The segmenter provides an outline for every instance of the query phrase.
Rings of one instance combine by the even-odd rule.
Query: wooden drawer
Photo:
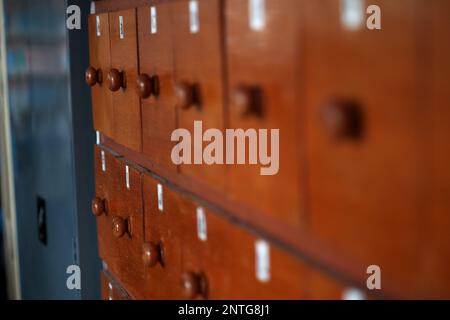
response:
[[[90,15],[88,19],[89,39],[90,66],[86,73],[86,80],[91,87],[94,128],[109,137],[113,137],[113,118],[112,95],[108,88],[106,78],[110,68],[110,49],[109,26],[109,18],[108,14],[101,14],[97,15]]]
[[[142,185],[140,172],[116,158],[112,155],[96,147],[95,152],[96,184],[96,197],[92,202],[93,211],[97,218],[99,254],[107,265],[108,269],[123,285],[134,298],[142,297],[144,274],[144,266],[142,260],[143,230]]]
[[[140,71],[138,91],[141,97],[143,146],[143,153],[155,164],[171,171],[176,171],[176,167],[171,160],[171,152],[174,144],[171,140],[171,134],[176,128],[176,113],[174,95],[174,74],[173,53],[171,9],[167,3],[161,3],[150,7],[142,7],[138,8],[139,61]]]
[[[104,271],[102,271],[100,276],[101,280],[101,294],[102,300],[130,300],[130,298],[126,292],[122,289],[118,283],[111,275]]]
[[[312,232],[336,248],[362,262],[360,269],[363,273],[368,266],[374,264],[381,267],[383,283],[395,283],[396,288],[409,292],[420,292],[422,279],[431,277],[419,250],[426,240],[423,228],[424,214],[422,210],[426,192],[422,173],[427,171],[421,141],[423,111],[418,94],[421,90],[417,31],[420,26],[417,17],[423,8],[420,1],[401,0],[397,1],[371,1],[382,8],[382,30],[370,30],[366,28],[365,6],[359,11],[363,20],[359,28],[345,19],[345,9],[341,10],[340,1],[306,1],[304,18],[308,27],[304,52],[307,63],[305,73],[305,92],[307,112],[307,130],[309,205]]]
[[[182,262],[182,251],[185,246],[182,240],[183,231],[181,222],[182,218],[180,207],[182,205],[180,196],[161,182],[148,175],[144,175],[143,192],[144,197],[145,219],[145,246],[143,249],[143,257],[145,257],[145,298],[150,299],[183,299],[180,283]]]
[[[227,74],[229,93],[229,127],[235,129],[253,130],[255,141],[259,140],[257,158],[260,163],[261,142],[268,144],[267,155],[272,157],[272,168],[268,171],[269,164],[230,165],[230,190],[233,197],[251,206],[288,224],[296,227],[300,226],[302,210],[300,200],[304,191],[300,186],[300,181],[305,181],[302,177],[300,151],[305,147],[298,128],[303,128],[300,116],[304,106],[299,99],[301,88],[299,87],[301,54],[300,37],[300,16],[303,9],[303,1],[295,0],[278,1],[274,0],[259,1],[241,0],[227,0],[225,9],[226,31]],[[253,129],[267,129],[267,141],[263,140]],[[278,150],[269,146],[276,146],[275,142],[279,142],[279,161],[274,157]],[[278,130],[279,141],[270,135],[277,132],[272,130]],[[262,167],[267,169],[266,175],[262,175]]]
[[[141,133],[141,111],[139,99],[136,93],[136,84],[138,72],[137,25],[135,8],[123,11],[109,13],[110,29],[111,69],[108,75],[107,83],[112,91],[114,119],[114,134],[113,138],[119,143],[135,151],[140,152],[142,148]]]
[[[299,262],[267,242],[262,240],[222,217],[195,203],[191,202],[182,207],[183,220],[183,279],[196,274],[205,283],[202,297],[210,299],[301,299],[304,295],[304,286],[306,282],[303,273],[303,265]],[[258,265],[261,267],[258,279]],[[193,298],[188,295],[184,298]]]
[[[221,23],[222,1],[216,0],[210,0],[188,1],[182,0],[171,2],[174,49],[175,75],[175,96],[178,113],[178,128],[183,128],[190,131],[192,138],[192,144],[194,144],[194,121],[202,121],[203,132],[210,128],[224,129],[224,112],[223,59],[221,41],[222,34]],[[225,185],[225,166],[217,165],[209,166],[205,164],[194,164],[194,151],[199,148],[194,146],[191,153],[192,165],[180,165],[181,173],[185,175],[202,181],[217,189],[223,189]],[[205,148],[209,143],[202,143]]]

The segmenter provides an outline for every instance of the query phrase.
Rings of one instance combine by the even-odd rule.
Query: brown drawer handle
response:
[[[161,258],[160,246],[152,242],[147,242],[143,244],[143,247],[142,258],[145,266],[150,268],[155,266],[160,262]]]
[[[127,220],[117,216],[116,216],[112,218],[113,230],[113,234],[116,238],[120,238],[124,236],[128,231],[128,222]]]
[[[263,104],[262,89],[257,86],[252,86],[240,85],[231,90],[230,97],[230,102],[238,114],[242,116],[247,116],[252,114],[258,116],[262,115],[263,108]]]
[[[105,211],[105,201],[98,197],[96,197],[92,200],[91,204],[91,208],[92,212],[95,216],[101,216]]]
[[[159,95],[159,80],[158,76],[153,76],[151,77],[146,74],[142,74],[138,76],[136,84],[137,93],[140,98],[145,99],[151,96],[151,95],[155,96],[155,97]]]
[[[108,88],[113,92],[115,92],[121,89],[121,88],[125,88],[125,77],[124,72],[122,72],[116,69],[111,69],[107,77],[108,84]]]
[[[190,272],[184,272],[181,277],[181,287],[183,294],[184,298],[189,299],[194,299],[198,297],[202,297],[206,298],[207,294],[207,282],[205,274]]]
[[[175,86],[174,90],[176,102],[176,107],[186,110],[195,105],[199,103],[198,91],[198,86],[191,84],[187,82],[178,82]]]
[[[320,114],[323,126],[327,133],[332,137],[338,139],[342,138],[353,139],[360,138],[363,132],[363,117],[361,107],[355,102],[350,100],[340,99],[334,99],[325,104],[324,104],[320,110]]]
[[[89,67],[88,67],[85,73],[85,79],[87,84],[92,87],[93,86],[94,86],[97,84],[101,84],[102,82],[102,73],[101,69],[96,69],[91,66]]]

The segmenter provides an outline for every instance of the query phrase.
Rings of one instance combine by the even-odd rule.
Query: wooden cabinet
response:
[[[268,214],[285,223],[297,227],[301,225],[303,212],[301,200],[304,190],[301,186],[306,177],[302,169],[302,156],[305,145],[302,134],[304,125],[301,117],[304,113],[303,92],[299,84],[302,73],[301,65],[303,52],[301,45],[301,14],[304,8],[303,1],[294,0],[278,1],[274,0],[258,1],[237,0],[227,0],[225,9],[228,103],[229,128],[249,130],[246,148],[247,156],[249,151],[249,142],[252,138],[258,145],[257,163],[250,164],[249,155],[245,165],[230,165],[230,193],[237,199]],[[267,140],[263,140],[260,129],[267,133]],[[270,157],[269,163],[264,159]],[[269,143],[269,147],[265,147],[265,143]]]
[[[320,299],[449,298],[450,279],[446,267],[450,261],[449,231],[450,185],[448,139],[450,135],[448,42],[450,7],[445,0],[428,2],[421,0],[319,0],[175,0],[161,1],[121,0],[95,2],[98,12],[89,17],[90,66],[85,79],[92,88],[94,127],[104,135],[95,150],[96,192],[92,207],[98,221],[100,257],[105,261],[104,297],[122,297],[114,288],[134,299]],[[226,129],[240,129],[245,134],[245,160],[239,163],[235,146],[233,164],[227,165]],[[176,129],[186,129],[191,137],[190,164],[174,164]],[[223,164],[206,164],[203,152],[211,141],[224,150]],[[372,265],[381,267],[381,290],[367,290],[367,268]],[[224,138],[224,145],[204,136],[206,129],[218,129]],[[256,159],[249,159],[249,141],[256,143]]]

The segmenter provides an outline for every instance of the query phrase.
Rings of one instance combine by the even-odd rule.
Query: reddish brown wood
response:
[[[146,99],[141,99],[142,114],[143,153],[154,163],[164,167],[168,170],[175,172],[176,167],[171,160],[171,150],[174,144],[171,140],[171,132],[176,129],[176,114],[173,89],[174,84],[173,77],[174,68],[173,63],[172,25],[170,15],[170,6],[166,3],[156,4],[157,18],[157,32],[151,34],[150,7],[138,7],[139,45],[140,69],[141,75],[147,74],[150,78],[152,90],[152,96]]]
[[[307,62],[305,72],[305,91],[307,114],[309,208],[312,232],[332,248],[353,256],[360,261],[359,272],[364,275],[368,266],[374,264],[381,267],[383,283],[396,283],[399,289],[412,295],[425,297],[431,288],[425,278],[433,278],[428,269],[430,259],[424,259],[418,251],[428,240],[424,230],[424,205],[426,191],[423,176],[426,169],[421,135],[422,130],[423,106],[419,104],[418,94],[421,90],[419,66],[418,44],[422,41],[416,32],[419,27],[417,18],[423,8],[424,3],[420,1],[372,1],[382,8],[382,31],[368,30],[364,25],[358,30],[348,30],[341,23],[339,2],[331,1],[306,1],[303,19],[307,25],[306,44],[303,51]],[[331,99],[355,100],[361,109],[363,120],[362,134],[356,139],[349,138],[336,140],[322,124],[319,109]]]
[[[137,26],[135,9],[128,10],[109,13],[110,27],[111,57],[111,65],[112,69],[109,75],[110,90],[116,91],[112,93],[113,101],[114,123],[114,139],[118,142],[129,148],[138,152],[142,151],[141,130],[141,110],[139,100],[135,90],[135,85],[137,80],[138,70]],[[123,38],[120,37],[120,17],[123,17]]]
[[[171,20],[174,48],[174,61],[175,65],[174,74],[175,82],[179,84],[187,84],[188,91],[183,94],[188,102],[184,106],[190,105],[190,108],[178,108],[178,127],[187,129],[193,134],[194,121],[202,121],[203,129],[216,128],[221,130],[225,128],[224,114],[223,48],[221,39],[223,34],[222,24],[223,0],[198,0],[199,17],[199,29],[197,33],[191,33],[190,28],[189,1],[183,0],[168,3],[172,9]],[[204,165],[180,165],[181,174],[200,180],[215,189],[222,190],[226,187],[225,166],[211,166]]]
[[[91,87],[94,128],[109,137],[113,137],[113,116],[112,97],[105,80],[106,76],[111,64],[110,59],[109,14],[100,14],[98,15],[91,15],[88,19],[89,41],[90,66],[86,75],[88,83]],[[97,26],[96,21],[98,16],[100,24],[100,35],[97,37]]]
[[[100,256],[106,263],[110,272],[121,282],[126,290],[135,298],[143,297],[144,265],[142,261],[142,246],[144,242],[141,174],[129,165],[129,188],[127,188],[125,163],[121,162],[109,153],[105,153],[105,163],[106,171],[102,171],[101,158],[101,150],[96,146],[95,151],[96,181],[96,196],[105,200],[105,213],[97,218],[99,249]]]
[[[228,86],[230,90],[229,128],[258,129],[279,129],[280,142],[279,157],[279,170],[276,175],[262,176],[260,170],[263,165],[235,165],[229,167],[231,193],[234,198],[293,227],[301,227],[304,213],[301,197],[304,191],[299,184],[305,178],[301,171],[302,160],[300,151],[304,148],[299,129],[304,129],[298,112],[304,108],[297,97],[303,94],[298,80],[302,51],[300,44],[300,15],[303,9],[303,1],[295,0],[278,1],[274,0],[266,0],[267,23],[264,29],[257,31],[250,29],[248,0],[230,0],[225,3],[226,34],[227,70]],[[270,130],[267,143],[271,143]]]
[[[182,239],[182,235],[183,231],[181,222],[182,218],[180,207],[180,198],[176,193],[161,182],[148,175],[144,175],[143,189],[145,214],[145,241],[154,243],[158,245],[160,252],[160,262],[151,268],[146,267],[145,289],[146,294],[145,297],[149,299],[183,299],[183,295],[181,285],[182,250],[184,246]],[[161,184],[163,197],[162,208],[161,212],[158,206],[158,184]]]

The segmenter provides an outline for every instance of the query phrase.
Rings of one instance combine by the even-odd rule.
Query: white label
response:
[[[341,22],[343,26],[347,29],[354,31],[359,29],[362,27],[364,20],[364,0],[341,0]]]
[[[96,32],[98,38],[101,34],[100,27],[100,16],[96,16]]]
[[[202,207],[198,207],[197,210],[197,226],[198,238],[202,241],[207,241],[207,225],[205,213],[203,208]]]
[[[350,289],[346,289],[343,293],[343,297],[342,295],[343,300],[366,300],[365,295],[361,290],[353,288],[348,288]]]
[[[199,31],[200,26],[199,23],[199,8],[198,1],[194,0],[191,0],[189,3],[189,7],[190,27],[190,32],[193,33],[198,33]]]
[[[106,172],[106,161],[105,152],[103,151],[101,151],[101,161],[102,171],[105,172]]]
[[[91,1],[90,4],[90,14],[92,14],[92,15],[96,13],[96,6],[94,1]]]
[[[257,279],[262,282],[268,282],[270,279],[270,250],[269,245],[266,241],[262,240],[258,240],[255,244],[256,272]]]
[[[126,185],[127,189],[130,189],[130,184],[129,171],[129,167],[127,164],[125,168],[126,170],[125,169],[126,173]]]
[[[100,138],[100,132],[98,131],[96,131],[96,144],[99,145],[101,141]]]
[[[151,32],[152,34],[156,34],[157,32],[157,12],[156,7],[152,6],[150,9],[150,18]]]
[[[109,300],[113,300],[113,287],[111,283],[109,282],[108,283],[109,292],[108,297]]]
[[[123,20],[123,16],[119,16],[119,29],[120,39],[124,39],[124,29]]]
[[[265,0],[249,0],[249,15],[250,29],[254,30],[255,31],[260,31],[264,29],[266,25],[266,17]]]
[[[158,210],[162,212],[163,212],[163,188],[161,184],[158,184],[157,187],[158,204]]]

